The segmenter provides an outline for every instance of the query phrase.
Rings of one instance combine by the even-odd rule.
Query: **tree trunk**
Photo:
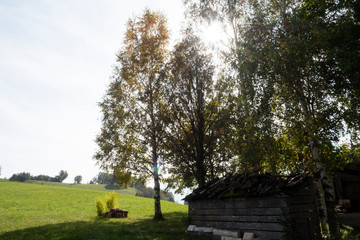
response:
[[[318,213],[320,221],[320,224],[323,237],[328,235],[327,218],[327,214],[324,196],[324,192],[322,184],[320,178],[316,183],[316,192]]]
[[[206,182],[206,172],[205,163],[204,142],[204,124],[205,126],[204,119],[202,109],[198,109],[198,124],[197,135],[196,158],[196,163],[198,178],[198,183],[200,188],[204,187]]]
[[[154,189],[155,193],[154,197],[155,209],[155,213],[154,220],[159,221],[164,219],[161,210],[160,191],[160,186],[158,174],[157,160],[157,156],[155,154],[154,159]]]
[[[154,187],[154,193],[155,191],[154,197],[155,209],[155,213],[154,220],[159,221],[159,220],[163,220],[162,211],[161,213],[160,185],[159,177],[158,172],[158,165],[157,146],[156,136],[153,132],[152,141],[152,153],[153,159]]]
[[[196,92],[197,100],[196,98],[197,129],[197,134],[196,153],[196,163],[198,178],[198,183],[200,188],[204,187],[206,182],[206,172],[205,163],[204,140],[205,123],[204,112],[204,91],[203,93],[204,85],[204,79],[202,79],[201,75],[198,71],[198,62],[196,62],[195,70]]]
[[[157,145],[158,140],[157,135],[158,133],[156,125],[156,120],[154,112],[154,108],[153,81],[153,77],[150,73],[149,82],[149,88],[150,92],[149,97],[149,104],[151,127],[151,143],[152,151],[153,165],[154,187],[154,193],[155,191],[154,197],[155,211],[154,220],[157,221],[163,220],[163,216],[161,210],[160,188],[160,184],[158,172],[158,143]]]
[[[319,149],[317,143],[314,133],[310,133],[309,138],[309,143],[313,160],[316,165],[316,170],[320,175],[320,179],[323,191],[320,190],[320,196],[324,198],[324,200],[326,207],[326,213],[328,225],[329,225],[330,237],[334,239],[340,239],[340,229],[335,210],[335,193],[333,187],[332,181],[323,165],[320,155]],[[306,103],[304,95],[299,92],[296,93],[300,96],[300,103],[302,107],[304,114],[305,120],[309,130],[311,129],[310,116],[309,112],[310,112],[311,107]],[[321,192],[323,192],[323,196],[321,196]],[[324,230],[326,228],[322,226]],[[319,189],[321,190],[321,186]]]
[[[328,221],[330,234],[331,238],[336,239],[340,239],[340,228],[335,210],[335,193],[334,191],[332,182],[325,169],[321,160],[318,147],[315,140],[312,138],[310,143],[311,145],[312,154],[313,158],[315,161],[317,170],[320,174],[320,178],[323,189],[327,214]]]

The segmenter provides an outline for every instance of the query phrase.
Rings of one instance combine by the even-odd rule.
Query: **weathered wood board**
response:
[[[263,239],[280,239],[285,236],[295,240],[310,239],[313,237],[320,236],[320,229],[317,214],[316,198],[314,186],[311,181],[296,189],[287,194],[282,194],[259,197],[236,197],[208,199],[195,199],[189,201],[189,217],[190,223],[198,226],[219,229],[222,231],[237,231],[242,233],[249,232],[255,233],[256,237]]]

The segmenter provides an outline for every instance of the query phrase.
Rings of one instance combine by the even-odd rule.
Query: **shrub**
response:
[[[98,199],[94,202],[96,202],[96,208],[98,217],[99,216],[103,216],[105,212],[105,205],[103,201],[104,200]]]
[[[118,206],[118,199],[116,196],[115,192],[111,192],[113,193],[106,194],[105,197],[105,202],[101,199],[97,199],[95,202],[98,216],[103,216],[105,213],[110,211],[110,209],[119,207]]]
[[[118,204],[117,200],[118,200],[114,191],[112,193],[106,194],[105,199],[107,210],[108,211],[110,211],[110,209],[118,207]]]

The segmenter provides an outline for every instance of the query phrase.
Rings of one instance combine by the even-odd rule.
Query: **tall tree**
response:
[[[334,152],[340,135],[344,128],[343,121],[347,121],[348,127],[357,126],[359,110],[358,97],[359,90],[358,79],[359,35],[349,34],[350,30],[358,33],[359,11],[357,1],[303,1],[299,0],[277,1],[239,1],[216,0],[212,1],[189,1],[191,12],[201,16],[206,16],[210,19],[215,17],[225,20],[233,27],[235,33],[232,55],[234,70],[238,73],[240,100],[242,113],[247,120],[247,99],[258,99],[258,103],[250,102],[250,107],[256,110],[263,100],[269,99],[264,106],[271,110],[270,115],[272,121],[278,125],[276,128],[278,137],[290,139],[295,144],[298,154],[306,156],[302,159],[308,161],[304,170],[310,170],[318,173],[321,180],[319,190],[324,191],[331,235],[336,238],[339,234],[334,207],[335,197],[331,182],[330,173],[339,162],[331,161],[329,152]],[[268,111],[260,112],[261,117],[267,116]],[[271,98],[262,98],[267,91]],[[342,36],[349,36],[349,41],[345,40]],[[257,126],[255,133],[260,134]]]
[[[168,68],[166,93],[166,102],[164,105],[164,119],[166,119],[166,136],[163,146],[167,150],[166,160],[169,164],[168,170],[170,183],[170,187],[174,184],[181,189],[184,187],[204,186],[206,182],[227,171],[227,166],[228,152],[224,150],[226,145],[226,139],[229,139],[229,120],[228,101],[226,94],[226,83],[221,79],[215,80],[214,67],[210,54],[207,54],[204,46],[190,27],[183,32],[183,40],[176,45],[171,57]]]
[[[74,179],[74,183],[79,184],[81,184],[82,178],[82,176],[81,175],[77,175]]]
[[[118,55],[119,66],[115,68],[114,77],[103,100],[100,104],[103,114],[103,123],[100,135],[95,139],[100,149],[94,156],[102,168],[113,171],[116,176],[123,182],[129,182],[132,175],[139,179],[143,179],[152,176],[154,181],[155,198],[155,220],[163,219],[160,203],[159,158],[160,153],[159,144],[163,127],[160,105],[162,98],[163,84],[159,76],[167,55],[166,48],[169,36],[165,18],[161,13],[145,10],[144,14],[128,21],[123,48]]]
[[[228,31],[232,37],[228,45],[230,47],[228,51],[223,52],[224,65],[228,66],[226,73],[228,81],[232,81],[232,98],[233,104],[232,111],[233,119],[232,124],[234,145],[232,146],[232,150],[236,156],[237,164],[233,167],[238,171],[252,171],[277,173],[289,170],[283,168],[279,169],[279,161],[282,157],[278,146],[284,142],[280,139],[277,139],[278,135],[277,127],[274,120],[274,113],[272,112],[274,101],[274,89],[271,81],[265,76],[254,78],[258,70],[257,61],[254,57],[247,58],[246,54],[253,51],[257,51],[256,47],[250,47],[248,43],[245,43],[247,34],[251,33],[252,36],[258,33],[259,39],[253,39],[255,42],[261,40],[260,32],[258,28],[254,33],[250,32],[244,34],[249,25],[249,20],[252,19],[251,1],[238,1],[216,0],[205,1],[189,0],[184,1],[188,8],[188,13],[201,22],[205,20],[210,22],[214,20],[223,22],[230,31]],[[272,74],[266,69],[262,69],[262,74]],[[244,51],[244,44],[248,45],[246,51]]]
[[[55,180],[56,178],[59,182],[63,182],[68,176],[68,172],[65,170],[61,170],[59,173],[59,175],[55,176]]]
[[[346,122],[349,130],[353,131],[355,139],[358,134],[360,129],[360,73],[360,7],[360,0],[322,1],[306,0],[302,8],[302,12],[303,18],[311,22],[321,22],[325,28],[320,31],[322,38],[321,45],[324,51],[323,58],[324,65],[322,69],[322,74],[333,80],[336,91],[344,95],[344,97],[338,100],[344,110],[344,119]]]

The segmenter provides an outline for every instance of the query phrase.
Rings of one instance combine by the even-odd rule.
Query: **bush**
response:
[[[105,199],[107,210],[108,211],[110,211],[110,209],[118,207],[118,205],[117,200],[118,200],[114,191],[112,193],[106,194]]]
[[[104,200],[98,199],[96,201],[96,205],[97,215],[99,216],[103,216],[105,212],[105,205],[103,201]]]
[[[115,192],[111,192],[113,193],[106,194],[105,197],[105,203],[102,199],[98,199],[95,201],[97,213],[98,216],[104,216],[105,212],[109,212],[111,208],[117,208],[118,206],[118,199]]]

